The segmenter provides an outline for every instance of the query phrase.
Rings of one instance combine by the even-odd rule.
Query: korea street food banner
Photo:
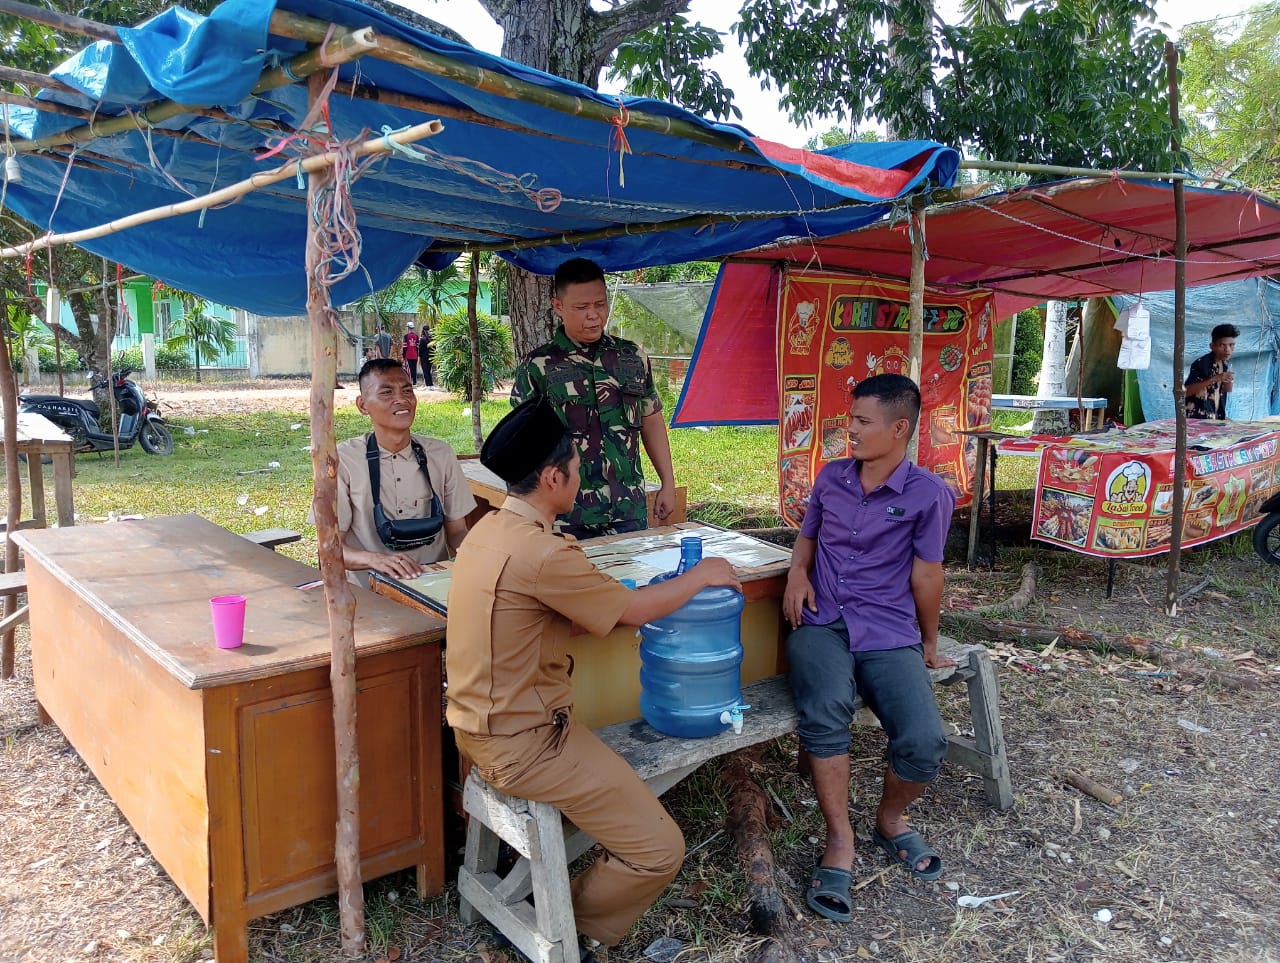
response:
[[[850,456],[846,431],[853,390],[860,381],[880,373],[908,374],[908,285],[893,281],[865,280],[814,272],[786,274],[779,305],[778,348],[780,387],[779,440],[780,511],[787,525],[800,526],[814,481],[825,463]],[[921,386],[922,406],[917,462],[945,479],[956,494],[958,506],[969,504],[977,441],[956,431],[990,428],[993,318],[992,296],[987,292],[952,295],[926,290]]]
[[[1096,557],[1144,557],[1168,552],[1172,527],[1175,420],[1169,419],[1088,436],[1038,436],[1000,441],[999,452],[1040,452],[1040,465],[1032,537]],[[1258,521],[1258,507],[1280,488],[1280,426],[1274,423],[1188,420],[1182,547],[1194,547],[1248,528]]]

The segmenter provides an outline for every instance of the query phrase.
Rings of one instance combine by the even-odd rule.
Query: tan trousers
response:
[[[579,932],[608,946],[616,945],[676,876],[686,853],[682,833],[655,795],[627,763],[586,728],[569,721],[564,726],[547,725],[512,736],[485,737],[454,731],[460,750],[472,758],[484,779],[502,792],[525,799],[549,803],[600,844],[606,852],[571,884],[576,925]]]

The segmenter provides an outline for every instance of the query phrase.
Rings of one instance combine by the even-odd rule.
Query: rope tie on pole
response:
[[[609,143],[610,152],[617,150],[619,161],[619,188],[625,188],[624,156],[632,152],[625,130],[630,121],[630,114],[619,96],[618,114],[610,120],[611,129]]]

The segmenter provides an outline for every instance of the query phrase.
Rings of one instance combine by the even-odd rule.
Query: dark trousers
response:
[[[404,359],[408,369],[410,384],[416,384],[417,378],[418,359],[414,358]]]

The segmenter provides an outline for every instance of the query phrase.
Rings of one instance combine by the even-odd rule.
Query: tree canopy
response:
[[[1152,26],[1154,0],[1051,0],[971,2],[963,23],[944,24],[925,0],[746,0],[734,29],[744,45],[748,67],[767,86],[779,89],[779,103],[797,123],[813,118],[860,121],[872,119],[888,122],[899,135],[924,136],[1006,160],[1104,168],[1131,165],[1154,171],[1172,168],[1163,60],[1164,35]]]
[[[1239,18],[1213,20],[1190,26],[1181,34],[1185,52],[1182,86],[1183,103],[1188,116],[1186,144],[1196,171],[1209,179],[1229,179],[1271,194],[1280,193],[1280,42],[1280,1],[1256,5]]]

